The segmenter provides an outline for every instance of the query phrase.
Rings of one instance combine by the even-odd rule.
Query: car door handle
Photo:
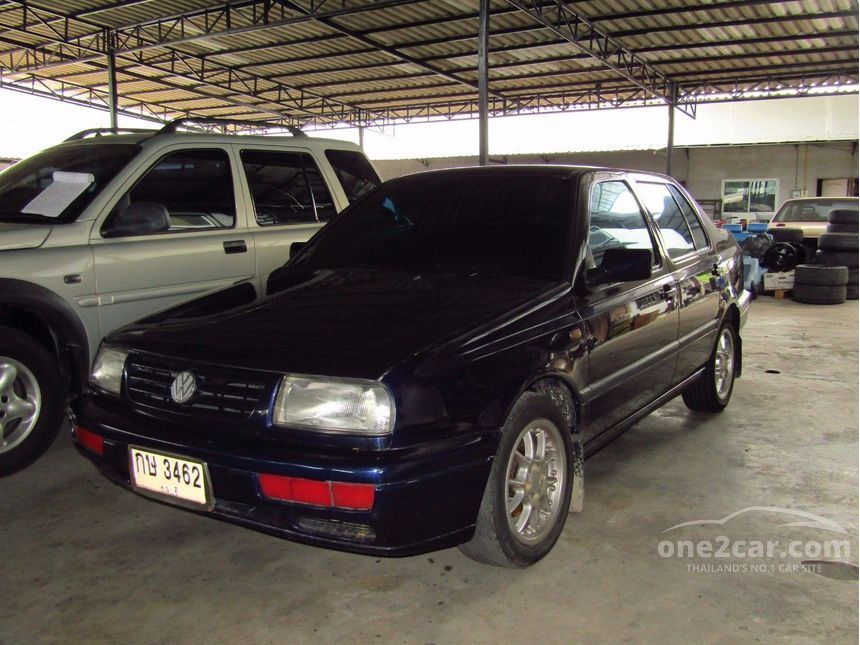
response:
[[[232,241],[225,241],[223,244],[224,250],[226,254],[230,254],[243,253],[247,252],[247,246],[245,240],[236,240]]]
[[[664,284],[661,291],[660,296],[664,299],[669,300],[673,298],[675,294],[675,286],[672,284]]]
[[[714,277],[720,277],[721,275],[718,263],[714,263],[711,273]]]

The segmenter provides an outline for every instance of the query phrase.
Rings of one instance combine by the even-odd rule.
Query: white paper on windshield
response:
[[[59,217],[67,207],[89,187],[96,180],[92,174],[86,173],[55,171],[53,175],[53,182],[32,200],[22,209],[22,213],[34,214],[49,217]]]

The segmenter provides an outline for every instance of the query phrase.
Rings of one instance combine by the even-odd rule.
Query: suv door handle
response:
[[[668,283],[663,285],[660,295],[663,299],[669,300],[673,298],[675,294],[675,284]]]
[[[233,241],[225,241],[223,244],[224,250],[226,254],[230,254],[243,253],[247,252],[247,248],[245,240],[235,240]]]

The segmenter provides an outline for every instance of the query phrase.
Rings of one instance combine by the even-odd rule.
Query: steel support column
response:
[[[666,175],[672,176],[672,163],[674,143],[675,107],[678,89],[677,84],[673,82],[670,86],[670,99],[668,102],[668,130],[667,139],[666,162]]]
[[[116,64],[115,55],[112,47],[110,47],[107,56],[108,66],[107,64],[108,84],[109,102],[110,128],[115,131],[118,126],[118,96],[117,87]]]
[[[489,41],[489,0],[480,0],[478,51],[479,117],[479,163],[482,167],[488,164],[488,63]]]

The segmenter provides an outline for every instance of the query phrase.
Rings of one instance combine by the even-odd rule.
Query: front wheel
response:
[[[732,324],[726,323],[720,329],[714,350],[704,371],[699,378],[682,393],[683,399],[688,408],[695,411],[712,413],[721,412],[728,404],[732,394],[737,365],[737,337]]]
[[[571,498],[573,471],[571,467],[573,452],[570,429],[558,407],[546,396],[535,393],[526,393],[519,399],[506,422],[478,515],[474,538],[459,548],[469,557],[483,563],[512,568],[526,567],[538,561],[552,549],[564,526]]]
[[[64,397],[56,363],[45,349],[31,337],[12,328],[0,327],[0,476],[19,470],[33,461],[45,451],[56,435],[62,420]]]

